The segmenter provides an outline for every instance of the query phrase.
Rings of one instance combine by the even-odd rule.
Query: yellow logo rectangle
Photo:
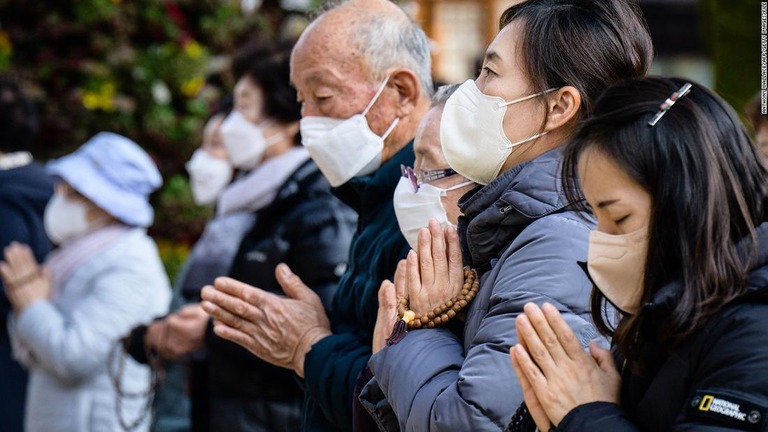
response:
[[[714,399],[714,396],[709,395],[705,395],[702,399],[700,404],[698,408],[701,411],[709,411],[710,407],[711,404]]]

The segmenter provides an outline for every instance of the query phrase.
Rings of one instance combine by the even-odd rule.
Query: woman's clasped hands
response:
[[[409,309],[419,315],[428,313],[460,292],[464,283],[464,270],[459,237],[455,228],[451,227],[443,228],[439,221],[431,219],[427,228],[421,228],[418,239],[418,251],[411,249],[406,259],[399,262],[393,281],[386,280],[382,283],[379,292],[379,309],[373,342],[373,353],[378,352],[385,344],[392,332],[393,326],[397,319],[397,305],[403,297],[408,299]]]
[[[524,306],[524,313],[517,317],[516,324],[519,341],[510,351],[511,361],[522,388],[525,401],[529,411],[540,430],[549,430],[552,425],[558,425],[568,412],[580,405],[598,401],[618,403],[620,390],[620,375],[616,368],[611,352],[601,347],[594,341],[590,343],[589,354],[585,352],[571,329],[554,306],[545,303],[541,308],[531,302]]]

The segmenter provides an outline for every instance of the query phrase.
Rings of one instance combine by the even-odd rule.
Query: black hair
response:
[[[645,22],[636,6],[624,0],[529,0],[510,7],[502,15],[499,22],[500,30],[513,22],[522,22],[521,48],[523,65],[533,84],[535,93],[543,92],[548,89],[569,86],[575,87],[581,95],[581,106],[577,118],[581,118],[591,112],[595,100],[607,86],[622,79],[645,76],[653,59],[653,45]]]
[[[27,150],[30,144],[34,139],[38,129],[38,121],[35,109],[32,103],[26,96],[17,83],[6,77],[0,75],[0,151],[4,153]]]
[[[266,116],[283,124],[298,121],[301,117],[301,108],[297,100],[296,91],[290,83],[290,55],[294,41],[278,42],[270,42],[263,38],[257,38],[248,43],[236,53],[232,61],[231,69],[236,81],[245,76],[253,80],[265,93],[264,112]]]
[[[674,78],[649,77],[630,80],[612,86],[597,100],[592,116],[583,123],[564,155],[563,182],[569,201],[577,201],[580,195],[578,172],[579,157],[588,149],[606,156],[643,188],[651,197],[648,247],[641,301],[645,305],[665,285],[679,280],[683,287],[681,297],[675,301],[655,336],[667,347],[676,346],[702,327],[715,313],[745,292],[747,275],[756,250],[755,226],[765,220],[768,201],[768,170],[735,111],[717,95],[699,84],[693,83],[690,93],[679,99],[653,127],[648,123],[659,110],[662,103],[689,80]],[[649,335],[642,330],[644,310],[625,318],[617,325],[606,321],[604,296],[595,288],[592,293],[592,316],[601,332],[614,336],[614,342],[629,361],[636,360],[637,350],[632,348],[642,344]],[[742,239],[755,247],[751,258],[740,257],[734,245]],[[583,201],[576,208],[586,209]]]

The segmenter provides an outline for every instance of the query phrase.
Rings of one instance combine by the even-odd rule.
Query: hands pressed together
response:
[[[51,276],[47,268],[39,266],[29,246],[15,242],[13,242],[4,249],[4,261],[0,262],[0,275],[2,276],[5,288],[5,293],[15,312],[19,313],[34,302],[49,299],[52,287]]]
[[[519,343],[511,348],[510,353],[511,361],[521,386],[527,407],[540,430],[549,430],[551,424],[558,425],[568,412],[580,405],[598,401],[618,403],[620,392],[620,375],[616,368],[611,352],[600,347],[594,342],[590,343],[589,354],[585,352],[571,329],[554,306],[545,303],[541,308],[530,302],[524,308],[524,313],[517,317],[516,321]]]
[[[397,319],[397,304],[401,298],[408,297],[410,309],[419,314],[426,314],[460,292],[464,283],[464,269],[458,233],[453,227],[444,229],[437,220],[430,220],[428,228],[421,228],[418,239],[418,251],[411,250],[406,259],[399,262],[394,278],[394,283],[388,280],[382,282],[379,292],[379,307],[373,341],[373,353],[378,352],[386,343],[386,339],[391,335],[394,323]]]
[[[331,334],[329,321],[319,296],[302,282],[284,263],[276,267],[276,277],[287,297],[282,297],[227,277],[217,278],[213,286],[205,286],[202,291],[202,308],[214,318],[214,333],[221,337],[239,344],[260,358],[275,365],[293,370],[300,376],[304,376],[304,359],[313,344]]]

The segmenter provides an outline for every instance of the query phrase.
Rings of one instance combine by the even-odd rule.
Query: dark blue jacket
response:
[[[372,175],[355,178],[335,190],[335,194],[358,213],[358,227],[352,241],[348,268],[339,283],[333,305],[333,313],[330,318],[333,334],[313,345],[305,360],[305,402],[302,429],[308,431],[351,430],[353,390],[358,374],[366,364],[372,352],[372,339],[378,308],[378,288],[383,280],[392,278],[398,262],[405,257],[410,249],[399,228],[392,203],[393,193],[401,175],[400,164],[412,166],[414,161],[412,141],[385,163]]]
[[[29,245],[34,252],[36,259],[41,262],[52,247],[43,228],[43,215],[45,207],[53,192],[53,181],[45,172],[42,166],[34,162],[24,166],[7,170],[0,170],[0,251],[13,241]],[[27,375],[18,363],[12,360],[11,349],[6,324],[11,307],[4,293],[4,287],[0,279],[0,384],[0,431],[22,431]]]

